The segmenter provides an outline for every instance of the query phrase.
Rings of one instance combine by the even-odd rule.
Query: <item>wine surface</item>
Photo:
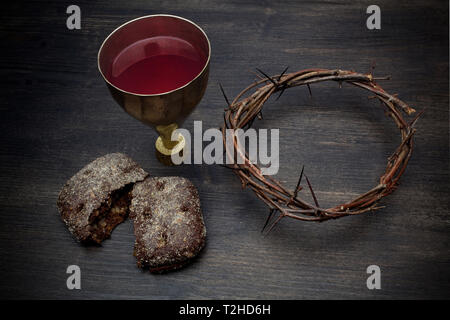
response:
[[[206,61],[192,45],[188,42],[179,38],[164,36],[159,36],[138,41],[129,46],[119,53],[112,64],[110,81],[117,87],[125,91],[138,94],[159,94],[176,89],[186,84],[195,78],[201,71],[204,66]]]

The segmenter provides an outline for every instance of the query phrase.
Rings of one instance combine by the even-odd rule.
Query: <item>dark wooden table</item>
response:
[[[368,30],[366,9],[373,1],[76,1],[82,12],[82,30],[67,30],[65,9],[73,2],[13,1],[4,6],[1,13],[1,91],[0,272],[0,294],[2,298],[164,299],[254,298],[258,299],[375,298],[449,298],[450,279],[449,150],[449,25],[448,1],[378,1],[382,19],[381,30]],[[101,42],[115,27],[133,18],[154,13],[168,13],[182,16],[197,22],[209,35],[213,47],[209,85],[204,98],[184,125],[192,131],[194,120],[202,120],[204,129],[221,125],[225,104],[218,85],[219,81],[231,98],[256,77],[250,71],[259,68],[270,74],[277,74],[288,65],[291,71],[313,67],[350,69],[368,73],[372,62],[376,63],[375,76],[392,75],[392,80],[383,82],[382,86],[419,110],[427,109],[418,126],[415,151],[398,190],[381,202],[387,207],[377,212],[318,224],[284,220],[266,237],[260,233],[269,210],[248,190],[242,190],[238,178],[228,169],[210,165],[163,166],[155,159],[153,146],[156,133],[123,112],[110,96],[97,70],[96,55]],[[119,226],[102,247],[84,247],[75,242],[61,221],[55,203],[63,183],[92,159],[110,152],[125,152],[155,176],[179,175],[191,179],[199,189],[208,235],[206,248],[193,264],[183,270],[163,275],[153,275],[139,270],[132,255],[134,238],[132,224],[128,221]],[[255,123],[256,128],[280,128],[281,169],[277,177],[293,188],[303,164],[322,205],[335,204],[352,198],[376,184],[388,157],[399,142],[398,132],[391,119],[386,119],[378,102],[367,99],[367,93],[349,86],[339,89],[335,82],[312,86],[312,99],[304,87],[288,90],[279,101],[272,99],[265,106],[264,119]],[[66,267],[73,264],[79,265],[82,273],[82,290],[66,289]],[[382,290],[368,290],[366,268],[373,263],[381,268]]]

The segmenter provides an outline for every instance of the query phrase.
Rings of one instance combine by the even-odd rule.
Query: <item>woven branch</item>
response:
[[[222,92],[228,105],[224,114],[224,124],[222,128],[224,148],[228,158],[233,161],[236,157],[235,150],[239,152],[243,160],[242,164],[235,162],[229,166],[240,179],[243,187],[249,186],[260,199],[268,206],[270,211],[263,229],[268,228],[268,233],[284,217],[307,221],[323,221],[340,218],[345,216],[356,215],[379,209],[378,203],[381,199],[394,191],[405,169],[413,151],[413,136],[417,130],[413,127],[421,114],[420,112],[409,124],[402,116],[402,112],[410,115],[416,111],[395,96],[386,92],[375,81],[389,78],[375,78],[370,74],[364,74],[342,70],[308,69],[286,74],[287,68],[280,74],[270,77],[260,70],[259,80],[250,85],[237,95],[234,100],[230,103],[221,86]],[[345,82],[369,91],[382,102],[386,109],[386,114],[393,119],[401,133],[401,142],[394,152],[388,159],[386,169],[379,179],[379,184],[351,201],[329,208],[320,207],[309,180],[302,170],[295,190],[290,191],[275,179],[269,176],[264,176],[257,164],[251,162],[245,150],[240,150],[237,137],[233,133],[234,150],[227,145],[225,138],[227,129],[249,129],[256,117],[262,118],[262,109],[264,104],[274,93],[279,92],[278,99],[287,88],[307,85],[311,95],[310,84],[335,80],[340,86]],[[302,190],[301,183],[304,175],[308,186],[314,200],[314,205],[298,197],[298,192]],[[270,219],[275,220],[269,224]]]

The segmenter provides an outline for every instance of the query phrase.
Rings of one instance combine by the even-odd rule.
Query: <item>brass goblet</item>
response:
[[[105,39],[98,52],[98,68],[114,100],[130,115],[146,124],[155,128],[160,135],[155,142],[157,158],[165,164],[172,164],[171,155],[182,153],[185,146],[185,141],[181,133],[175,141],[171,140],[173,131],[179,127],[200,101],[206,89],[208,79],[211,48],[209,40],[205,32],[193,22],[177,16],[162,14],[141,17],[127,22],[116,29]]]

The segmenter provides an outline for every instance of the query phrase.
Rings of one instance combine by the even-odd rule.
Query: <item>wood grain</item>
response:
[[[1,298],[160,299],[260,298],[265,299],[371,298],[378,299],[450,298],[449,142],[448,3],[444,1],[378,1],[382,14],[382,30],[368,31],[365,25],[368,1],[214,1],[77,1],[82,11],[82,30],[68,31],[65,25],[67,3],[55,1],[12,2],[2,12],[0,31],[2,50],[0,85],[2,89],[0,139],[1,149],[0,202]],[[218,86],[219,81],[231,98],[255,78],[249,71],[257,67],[270,74],[278,73],[289,65],[291,71],[311,67],[352,69],[368,73],[372,60],[376,62],[375,75],[393,77],[382,85],[388,92],[398,92],[400,97],[418,110],[427,109],[418,126],[414,153],[398,190],[382,202],[388,207],[376,213],[318,224],[283,221],[269,236],[259,234],[268,212],[249,190],[241,191],[238,179],[228,170],[218,166],[198,165],[165,168],[155,159],[153,145],[157,133],[125,114],[109,95],[96,67],[96,55],[101,42],[115,27],[132,18],[153,13],[168,13],[182,16],[197,22],[208,34],[213,47],[209,85],[204,98],[184,125],[192,131],[194,120],[202,120],[204,129],[221,125],[224,102]],[[165,275],[153,275],[139,270],[132,255],[134,237],[131,223],[127,222],[118,227],[102,247],[83,247],[74,241],[60,220],[56,205],[58,192],[66,180],[94,158],[110,152],[125,152],[155,176],[180,175],[192,180],[199,190],[208,234],[206,248],[194,263],[185,269]],[[355,88],[324,84],[312,87],[313,97],[303,88],[288,90],[279,101],[270,100],[264,108],[264,119],[255,123],[256,128],[280,128],[281,169],[278,178],[293,187],[303,164],[323,206],[349,199],[372,186],[398,142],[396,128],[365,93]],[[82,289],[71,291],[66,288],[66,267],[72,264],[80,265],[82,272]],[[373,263],[382,269],[382,290],[366,289],[366,267]]]

